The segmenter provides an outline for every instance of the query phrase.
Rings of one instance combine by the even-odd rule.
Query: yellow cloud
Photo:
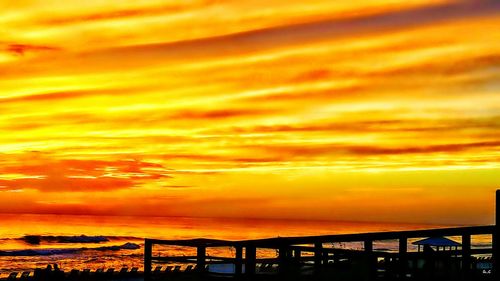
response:
[[[151,215],[150,209],[163,215],[283,217],[356,220],[362,217],[374,220],[434,222],[434,216],[452,208],[445,219],[455,222],[473,222],[488,213],[488,204],[500,166],[500,103],[499,90],[500,36],[496,29],[500,22],[498,1],[308,1],[216,1],[136,1],[132,4],[121,1],[23,1],[2,5],[0,61],[0,211]],[[468,201],[479,210],[467,215],[453,205]],[[455,195],[447,201],[434,190],[439,187]],[[431,210],[416,217],[413,213],[425,205]],[[402,210],[395,216],[387,206],[393,204]],[[29,207],[22,211],[16,204],[27,201]]]

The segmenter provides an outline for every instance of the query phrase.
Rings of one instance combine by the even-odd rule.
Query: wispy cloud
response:
[[[495,186],[499,167],[500,39],[496,28],[500,23],[499,1],[338,1],[320,0],[312,2],[274,0],[258,1],[195,1],[168,4],[147,0],[130,3],[122,1],[90,1],[85,5],[71,0],[48,5],[29,0],[3,8],[0,35],[0,192],[0,212],[55,212],[109,214],[150,214],[152,210],[163,215],[221,215],[326,218],[332,214],[349,219],[372,215],[361,208],[366,203],[389,221],[393,212],[382,204],[368,202],[370,196],[397,204],[404,211],[391,219],[411,220],[420,205],[441,214],[437,202],[447,206],[470,199],[479,207],[475,215],[488,213],[486,202]],[[434,190],[445,185],[456,195],[448,205]],[[297,201],[304,202],[301,215],[294,209]],[[434,219],[430,212],[417,220]],[[20,202],[28,202],[29,208],[21,209]],[[349,207],[359,201],[358,211]]]
[[[1,191],[12,190],[34,189],[43,192],[103,192],[120,189],[129,188],[139,185],[141,182],[151,180],[158,180],[170,177],[167,170],[162,165],[134,160],[119,160],[115,161],[103,160],[55,160],[38,153],[31,153],[23,156],[9,155],[3,156],[9,160],[3,161],[0,170],[1,174],[7,175],[7,178],[0,178]],[[22,160],[22,162],[13,161],[14,159],[18,160]]]

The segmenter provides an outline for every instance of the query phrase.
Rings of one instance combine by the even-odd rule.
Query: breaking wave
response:
[[[88,236],[84,235],[74,236],[53,236],[31,235],[27,235],[19,238],[29,244],[37,245],[42,242],[57,243],[94,243],[109,242],[109,238],[105,236]]]
[[[4,251],[0,251],[0,256],[47,256],[56,255],[75,254],[80,253],[84,251],[110,251],[129,250],[133,250],[140,249],[140,245],[133,243],[127,242],[126,244],[120,245],[106,246],[91,248],[84,247],[80,248],[74,248],[52,249],[28,249],[20,250]]]

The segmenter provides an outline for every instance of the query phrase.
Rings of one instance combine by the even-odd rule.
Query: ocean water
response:
[[[57,263],[63,270],[80,269],[114,268],[118,270],[122,267],[143,267],[143,246],[144,238],[172,239],[207,238],[237,240],[276,237],[369,232],[436,228],[445,226],[429,225],[311,221],[236,219],[220,219],[198,218],[86,216],[60,215],[0,214],[0,277],[5,277],[9,272],[31,270],[38,267],[45,267],[50,263]],[[153,251],[155,255],[194,255],[195,249],[180,247],[155,247]],[[393,251],[397,250],[397,241],[384,241],[373,244],[375,249]],[[234,249],[228,248],[208,249],[208,255],[227,256],[234,256]],[[485,247],[491,243],[491,237],[473,237],[473,247]],[[341,243],[324,246],[355,249],[362,248],[362,243]],[[256,254],[260,257],[271,257],[276,255],[275,251],[261,250]],[[460,237],[455,238],[460,242]]]

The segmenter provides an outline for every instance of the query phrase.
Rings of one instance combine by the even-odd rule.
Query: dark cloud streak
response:
[[[475,149],[484,149],[496,150],[500,145],[500,141],[484,141],[482,142],[460,143],[454,143],[439,145],[417,145],[394,147],[388,147],[364,145],[344,144],[340,143],[322,144],[317,145],[304,143],[305,144],[290,144],[276,145],[254,146],[247,146],[248,149],[256,152],[260,151],[270,155],[278,155],[287,159],[305,157],[315,157],[337,155],[364,156],[381,155],[394,155],[417,154],[442,153],[453,153],[467,151]]]
[[[24,56],[26,53],[33,52],[48,52],[59,51],[60,49],[61,48],[50,46],[35,45],[29,44],[24,44],[17,43],[13,44],[7,44],[7,46],[3,48],[5,51],[14,55],[20,56]]]
[[[89,57],[103,58],[110,57],[132,57],[137,56],[143,59],[157,60],[162,59],[191,59],[199,57],[225,56],[260,51],[266,49],[318,41],[391,31],[407,28],[427,25],[465,18],[484,17],[500,14],[500,1],[476,1],[474,2],[458,2],[400,11],[349,19],[333,19],[315,22],[268,28],[214,37],[166,43],[143,45],[115,48],[88,53]]]

